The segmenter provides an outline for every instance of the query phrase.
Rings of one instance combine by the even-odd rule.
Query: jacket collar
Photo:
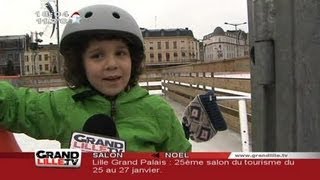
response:
[[[142,98],[148,95],[148,91],[142,88],[138,85],[137,85],[133,87],[128,91],[127,92],[123,91],[116,97],[117,102],[121,103],[125,103],[137,100],[138,99]],[[74,101],[83,101],[88,99],[97,98],[101,98],[101,97],[108,100],[111,100],[111,98],[109,98],[98,91],[90,87],[81,87],[74,90],[75,93],[72,97]]]

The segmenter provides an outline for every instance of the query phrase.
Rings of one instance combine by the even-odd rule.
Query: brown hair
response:
[[[145,56],[143,47],[138,46],[131,40],[130,36],[119,35],[111,34],[105,35],[107,34],[101,34],[97,33],[99,34],[83,35],[80,37],[74,38],[68,45],[68,49],[64,51],[63,55],[65,60],[64,65],[64,77],[67,82],[69,87],[73,88],[77,88],[83,86],[91,86],[86,76],[82,56],[85,51],[88,47],[90,41],[94,39],[100,41],[105,40],[109,40],[120,39],[128,45],[130,53],[132,63],[131,71],[131,75],[127,87],[128,88],[135,86],[138,83],[139,77],[143,71]]]

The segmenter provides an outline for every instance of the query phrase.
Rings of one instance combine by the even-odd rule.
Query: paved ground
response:
[[[209,141],[204,143],[197,143],[190,140],[192,144],[193,148],[192,148],[194,152],[237,152],[241,151],[241,139],[239,134],[234,132],[235,131],[227,130],[226,131],[218,132],[218,134]],[[26,152],[32,152],[36,150],[36,149],[45,148],[60,148],[60,143],[56,141],[42,140],[36,140],[23,134],[15,134],[17,140],[22,150]],[[167,100],[172,106],[176,111],[177,116],[181,119],[182,119],[182,114],[184,110],[185,107],[178,103],[168,98],[166,98]]]

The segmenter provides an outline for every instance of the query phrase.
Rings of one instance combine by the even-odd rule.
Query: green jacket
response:
[[[87,88],[79,88],[75,90],[68,88],[50,92],[39,93],[33,90],[26,88],[15,88],[7,82],[0,81],[0,125],[14,132],[26,134],[37,139],[45,139],[58,140],[61,144],[61,148],[68,148],[71,136],[74,131],[81,131],[84,124],[88,118],[95,114],[103,113],[114,117],[120,140],[121,139],[126,141],[127,151],[153,152],[154,151],[171,151],[182,152],[191,151],[191,145],[186,139],[182,127],[173,110],[161,96],[149,95],[146,90],[138,86],[134,87],[128,92],[124,92],[120,93],[115,101],[111,102],[91,89]],[[116,112],[111,113],[113,105]]]

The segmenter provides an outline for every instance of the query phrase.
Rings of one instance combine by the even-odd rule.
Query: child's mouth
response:
[[[111,81],[116,81],[120,79],[122,77],[120,76],[111,76],[109,77],[103,78],[103,80],[113,82]]]

